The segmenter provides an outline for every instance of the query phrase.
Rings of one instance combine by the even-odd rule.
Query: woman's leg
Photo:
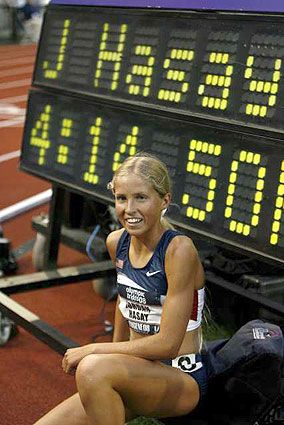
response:
[[[82,403],[92,425],[122,425],[130,418],[127,412],[131,411],[134,416],[140,415],[158,417],[178,416],[186,414],[195,408],[199,400],[199,390],[198,385],[192,377],[176,369],[154,361],[150,361],[133,356],[112,354],[114,355],[89,355],[81,361],[77,369],[76,376],[77,386]]]
[[[34,425],[90,425],[91,423],[88,418],[83,407],[79,397],[78,393],[77,393],[64,401],[49,412],[43,417],[37,421]]]

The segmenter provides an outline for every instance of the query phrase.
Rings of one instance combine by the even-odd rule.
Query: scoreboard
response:
[[[224,120],[257,125],[267,128],[284,130],[284,123],[282,114],[284,106],[284,81],[280,78],[284,59],[284,40],[283,19],[252,18],[235,16],[217,16],[214,20],[210,15],[200,16],[193,13],[146,12],[134,10],[130,11],[86,8],[81,12],[70,7],[61,8],[57,6],[49,10],[47,14],[35,72],[34,84],[47,86],[115,101],[127,101],[139,107],[146,106],[158,110],[164,109],[187,118],[193,115],[201,115],[211,120]]]
[[[173,183],[173,205],[170,209],[170,219],[179,226],[211,240],[273,262],[278,265],[284,264],[284,13],[264,13],[200,11],[183,8],[133,8],[132,1],[127,0],[124,7],[94,5],[87,6],[51,4],[46,10],[29,99],[21,156],[21,168],[38,176],[104,202],[113,202],[111,193],[105,188],[113,173],[127,156],[143,151],[155,154],[167,164]]]

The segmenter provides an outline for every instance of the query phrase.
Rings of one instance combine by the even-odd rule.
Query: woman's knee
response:
[[[125,361],[124,358],[120,358],[120,355],[115,355],[93,354],[85,357],[78,365],[76,373],[76,382],[81,401],[85,409],[94,404],[97,400],[101,400],[102,394],[108,397],[116,387],[117,383],[124,379],[126,375],[123,371],[124,367],[123,365]]]
[[[99,387],[103,383],[111,385],[125,372],[124,367],[126,360],[124,355],[108,354],[93,354],[87,356],[83,359],[82,359],[77,368],[76,375],[76,380],[78,388],[85,386],[92,387],[94,390],[98,384]]]

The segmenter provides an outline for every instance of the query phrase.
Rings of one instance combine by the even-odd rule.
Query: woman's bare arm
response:
[[[128,323],[122,315],[119,309],[119,296],[118,296],[116,304],[115,314],[114,327],[113,342],[120,342],[129,340],[129,330]],[[110,256],[115,265],[116,259],[116,253],[117,245],[123,231],[123,229],[120,229],[109,234],[106,241],[106,245]]]
[[[124,317],[122,315],[119,309],[119,296],[118,296],[116,305],[115,314],[114,329],[113,338],[113,342],[117,342],[128,341],[130,336],[128,324]]]

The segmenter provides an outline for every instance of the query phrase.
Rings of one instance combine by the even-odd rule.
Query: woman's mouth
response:
[[[136,225],[142,222],[143,220],[140,218],[129,218],[125,219],[125,220],[128,225]]]

